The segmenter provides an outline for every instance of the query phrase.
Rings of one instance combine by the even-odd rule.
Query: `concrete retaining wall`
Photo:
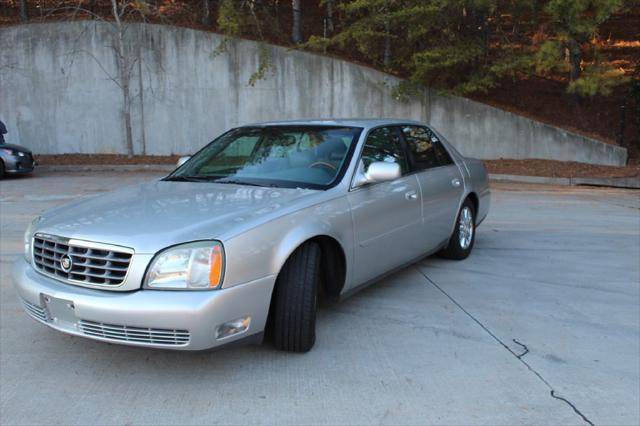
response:
[[[260,46],[254,42],[238,40],[230,42],[226,53],[214,54],[223,37],[216,34],[174,27],[140,24],[127,25],[127,57],[130,62],[130,103],[123,102],[122,76],[113,47],[115,32],[111,24],[97,22],[65,22],[0,28],[0,116],[9,129],[8,142],[22,143],[43,154],[76,153],[127,153],[124,105],[131,107],[131,128],[134,153],[156,155],[192,153],[226,129],[241,124],[275,119],[339,117],[393,117],[429,121],[457,146],[463,154],[483,158],[542,158],[614,165],[626,163],[626,149],[580,136],[482,104],[461,98],[440,96],[428,91],[420,98],[403,103],[392,99],[391,89],[398,80],[381,72],[335,59],[271,46],[266,47],[273,69],[252,87],[248,83],[259,64]]]
[[[519,159],[534,158],[581,162],[585,163],[609,165],[626,165],[627,152],[625,148],[605,143],[533,120],[468,99],[457,97],[431,96],[428,109],[430,113],[428,120],[449,139],[466,155],[487,159]]]

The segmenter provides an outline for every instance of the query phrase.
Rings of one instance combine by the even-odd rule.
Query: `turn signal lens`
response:
[[[211,253],[210,266],[209,281],[210,287],[217,287],[221,281],[222,275],[222,251],[220,246],[217,245],[212,248]]]

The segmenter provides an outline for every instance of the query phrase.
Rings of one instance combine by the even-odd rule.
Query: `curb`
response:
[[[542,177],[536,176],[509,175],[505,174],[489,174],[489,179],[493,181],[502,182],[517,182],[528,183],[541,184],[564,185],[568,186],[571,185],[571,180],[568,178]]]
[[[176,169],[176,166],[172,164],[137,164],[117,165],[102,164],[98,165],[46,165],[36,166],[36,171],[39,170],[47,172],[93,172],[114,171],[133,172],[138,171],[145,172],[149,171],[170,172]]]
[[[489,174],[489,179],[498,182],[517,182],[539,184],[545,184],[569,186],[577,186],[581,185],[598,186],[618,188],[635,189],[640,189],[640,177],[614,178],[587,178],[581,177],[563,178],[551,177],[529,176],[498,174]]]
[[[571,185],[580,185],[603,186],[621,188],[636,189],[640,189],[640,177],[632,177],[628,178],[571,178]]]

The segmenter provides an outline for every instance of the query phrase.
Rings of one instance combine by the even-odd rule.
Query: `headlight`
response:
[[[33,238],[37,224],[41,221],[41,217],[39,216],[32,221],[26,230],[23,238],[24,244],[24,256],[25,260],[29,263],[31,262],[31,242]]]
[[[221,285],[224,271],[224,251],[221,243],[216,241],[198,241],[169,248],[157,254],[152,261],[145,278],[145,287],[152,289],[190,290],[213,289],[217,288]]]

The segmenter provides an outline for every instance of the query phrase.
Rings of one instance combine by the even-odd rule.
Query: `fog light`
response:
[[[249,328],[250,322],[250,317],[246,317],[240,318],[235,320],[226,322],[218,326],[216,334],[216,339],[220,340],[229,337],[245,332]]]

